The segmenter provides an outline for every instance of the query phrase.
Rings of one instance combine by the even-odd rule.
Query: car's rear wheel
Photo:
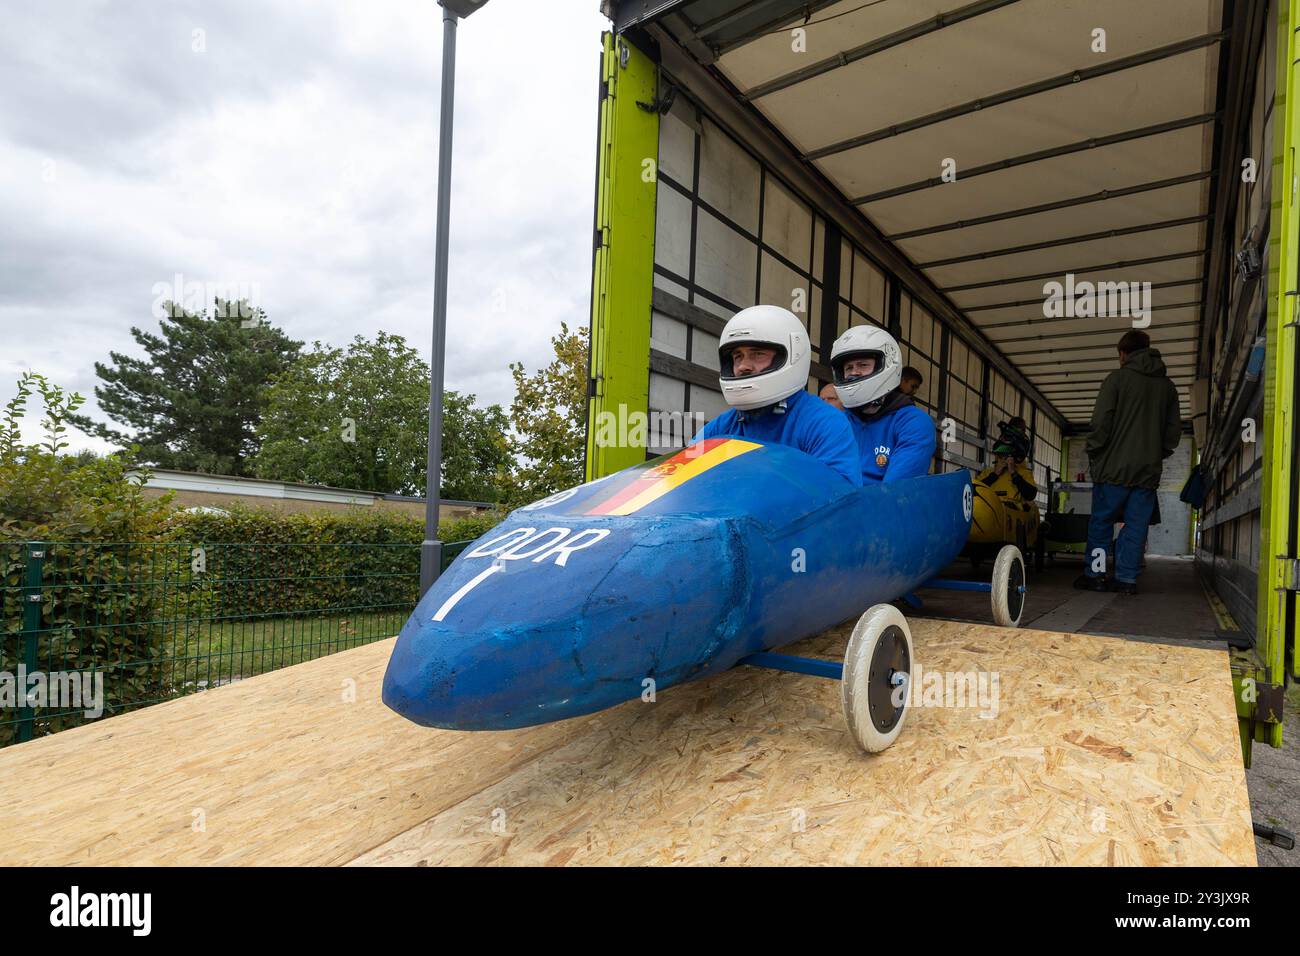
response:
[[[1004,627],[1018,627],[1024,609],[1026,577],[1023,557],[1019,549],[1013,545],[1006,545],[999,551],[994,567],[991,585],[991,600],[995,623]]]

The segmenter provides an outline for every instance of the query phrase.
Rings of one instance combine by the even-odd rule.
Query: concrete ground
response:
[[[1256,743],[1252,750],[1252,766],[1246,771],[1253,819],[1258,823],[1282,827],[1300,836],[1300,685],[1294,685],[1288,689],[1284,709],[1283,747],[1278,749]],[[1300,849],[1284,850],[1272,846],[1268,841],[1255,837],[1260,866],[1300,866]]]
[[[1204,647],[1226,647],[1224,625],[1232,623],[1217,618],[1190,558],[1150,557],[1140,578],[1138,596],[1075,591],[1071,583],[1083,571],[1080,558],[1062,555],[1037,574],[1031,570],[1022,626],[1038,629],[1116,636],[1126,639]],[[1254,821],[1300,833],[1300,687],[1291,687],[1285,702],[1284,747],[1277,749],[1258,744],[1253,746],[1251,766],[1246,773]],[[919,593],[924,605],[921,610],[906,609],[908,614],[992,623],[993,617],[987,594],[922,588]],[[1300,850],[1282,850],[1257,837],[1256,844],[1260,866],[1300,866]],[[945,570],[944,577],[988,581],[991,574],[991,561],[976,570],[964,559]]]

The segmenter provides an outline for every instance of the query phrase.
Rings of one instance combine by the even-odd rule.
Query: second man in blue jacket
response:
[[[935,424],[928,414],[914,404],[912,397],[899,390],[902,371],[901,351],[895,339],[883,329],[872,325],[859,325],[849,329],[835,341],[832,351],[831,364],[835,387],[853,431],[859,454],[863,483],[895,481],[927,474],[936,448]]]

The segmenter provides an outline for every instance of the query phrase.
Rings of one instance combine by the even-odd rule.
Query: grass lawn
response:
[[[332,611],[319,616],[284,617],[258,616],[242,619],[208,622],[195,626],[187,638],[179,634],[164,646],[164,668],[172,686],[189,691],[203,687],[214,686],[316,658],[396,635],[410,614],[410,607],[376,609],[362,609]]]

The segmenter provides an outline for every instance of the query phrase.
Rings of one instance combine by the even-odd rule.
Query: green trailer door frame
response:
[[[626,440],[646,430],[626,427],[648,413],[650,331],[653,279],[659,125],[657,104],[658,67],[647,55],[625,39],[607,32],[603,36],[595,209],[595,247],[593,267],[588,418],[585,479],[594,480],[645,460],[646,446]]]
[[[1298,277],[1300,269],[1300,202],[1297,178],[1297,149],[1300,145],[1300,68],[1297,64],[1296,30],[1300,28],[1300,0],[1283,0],[1279,5],[1277,98],[1274,108],[1274,144],[1269,266],[1267,352],[1264,374],[1264,434],[1260,526],[1260,569],[1257,584],[1257,639],[1250,671],[1238,675],[1239,692],[1247,689],[1255,697],[1254,703],[1239,696],[1243,744],[1247,751],[1251,740],[1278,746],[1282,743],[1281,709],[1287,669],[1294,675],[1300,672],[1296,656],[1295,625],[1297,517],[1296,490],[1296,323],[1300,319]],[[1239,687],[1248,680],[1255,682],[1252,687]]]

